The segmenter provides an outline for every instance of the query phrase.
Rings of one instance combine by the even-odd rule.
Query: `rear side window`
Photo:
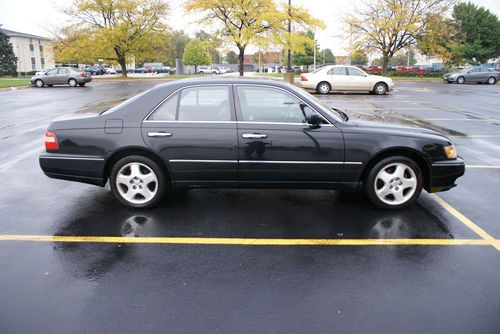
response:
[[[334,67],[328,71],[328,75],[347,75],[345,67]]]
[[[162,121],[231,121],[230,94],[229,86],[213,86],[211,87],[196,87],[183,89],[181,92],[177,93],[161,104],[153,114],[149,118],[149,120]]]

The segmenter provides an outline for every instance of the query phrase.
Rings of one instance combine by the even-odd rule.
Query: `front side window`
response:
[[[364,76],[364,74],[360,69],[352,67],[348,67],[348,71],[350,76]]]
[[[230,91],[228,86],[213,86],[211,87],[199,87],[187,88],[175,94],[161,104],[154,113],[150,116],[149,120],[164,121],[231,121],[230,96]]]
[[[328,75],[347,75],[345,67],[334,67],[328,71]]]
[[[265,87],[238,86],[237,89],[242,120],[248,122],[288,123],[307,123],[310,116],[317,113],[307,106],[294,96],[284,91],[275,88]],[[327,122],[323,119],[326,124]]]

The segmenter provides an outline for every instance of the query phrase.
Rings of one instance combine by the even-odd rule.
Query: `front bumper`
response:
[[[104,157],[72,155],[52,153],[44,153],[39,156],[39,163],[41,168],[46,175],[51,178],[74,181],[79,182],[102,186],[104,186],[106,181],[104,174],[105,161]]]
[[[461,177],[465,172],[465,161],[459,157],[454,160],[450,160],[435,162],[431,164],[431,177],[430,182],[426,190],[429,192],[436,192],[445,191],[450,189],[456,186],[455,182],[457,178]]]

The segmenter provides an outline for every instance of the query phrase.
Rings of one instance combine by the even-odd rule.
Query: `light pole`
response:
[[[291,0],[288,0],[288,13],[289,17],[288,24],[288,33],[289,37],[288,46],[287,65],[287,71],[289,74],[292,70],[291,63]]]

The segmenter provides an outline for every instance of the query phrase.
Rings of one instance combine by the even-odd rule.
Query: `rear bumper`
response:
[[[105,161],[104,157],[91,156],[68,155],[52,153],[44,153],[39,156],[39,164],[44,173],[49,177],[57,179],[67,180],[85,183],[101,186],[105,185],[106,180],[104,176],[104,171]]]
[[[459,157],[455,160],[435,162],[431,164],[431,178],[430,183],[427,190],[429,192],[436,192],[445,191],[450,189],[456,186],[455,182],[457,178],[461,177],[465,171],[465,164],[463,159]]]

